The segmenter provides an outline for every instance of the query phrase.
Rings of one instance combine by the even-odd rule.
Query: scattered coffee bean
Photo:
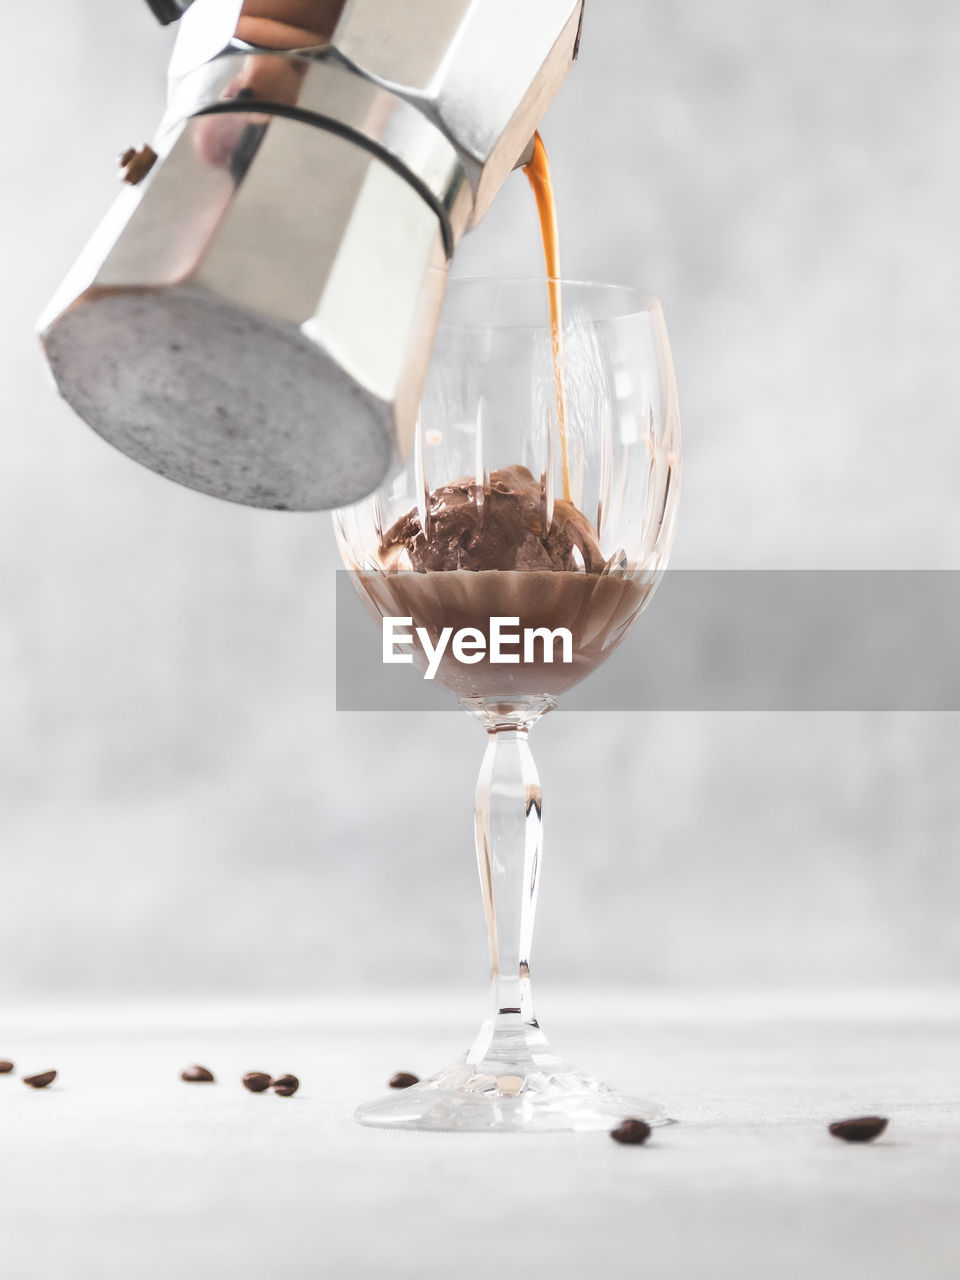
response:
[[[45,1088],[54,1081],[57,1075],[56,1069],[47,1071],[23,1078],[24,1083],[34,1088],[39,1089]]]
[[[271,1086],[276,1094],[283,1096],[292,1096],[299,1088],[300,1083],[297,1077],[290,1074],[286,1074],[271,1081]]]
[[[396,1072],[389,1081],[389,1088],[402,1089],[408,1088],[419,1083],[419,1076],[408,1072]]]
[[[269,1074],[257,1071],[253,1071],[245,1074],[242,1078],[242,1082],[245,1088],[251,1092],[258,1093],[265,1091],[271,1084],[271,1078]]]
[[[831,1135],[848,1142],[866,1142],[871,1141],[882,1134],[888,1125],[888,1118],[876,1116],[866,1116],[836,1122],[829,1124],[829,1131]]]
[[[12,1072],[14,1069],[14,1062],[7,1060],[0,1060],[0,1074],[4,1074]]]
[[[183,1081],[190,1082],[215,1082],[214,1074],[206,1068],[197,1064],[186,1067],[182,1072],[180,1077]]]
[[[644,1144],[651,1134],[651,1128],[645,1121],[635,1118],[627,1118],[616,1128],[610,1132],[610,1136],[620,1144]]]

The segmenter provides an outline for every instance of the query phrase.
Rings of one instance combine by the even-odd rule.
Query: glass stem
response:
[[[541,1041],[532,1003],[530,961],[541,852],[542,803],[540,781],[528,743],[528,726],[502,725],[488,728],[488,743],[478,778],[475,815],[476,846],[490,952],[492,991],[490,1013],[467,1059],[475,1064],[492,1055],[500,1061],[508,1061],[512,1053]]]

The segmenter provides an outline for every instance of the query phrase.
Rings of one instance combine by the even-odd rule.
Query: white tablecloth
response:
[[[755,996],[541,993],[540,1015],[555,1044],[579,1065],[623,1088],[664,1100],[678,1124],[657,1130],[646,1147],[620,1147],[603,1134],[513,1136],[425,1134],[364,1129],[351,1119],[355,1103],[379,1094],[394,1070],[430,1071],[456,1056],[471,1037],[478,999],[358,999],[340,1002],[7,1010],[0,1032],[0,1056],[16,1060],[16,1075],[0,1077],[0,1269],[5,1280],[140,1280],[458,1277],[494,1276],[672,1280],[956,1280],[960,1273],[960,992],[890,992]],[[890,1129],[876,1145],[848,1146],[826,1135],[828,1120],[878,1111],[891,1117]],[[251,1069],[298,1074],[303,1088],[291,1099],[246,1093],[238,1078]],[[199,1061],[218,1074],[214,1086],[184,1084],[178,1071]],[[60,1073],[54,1086],[35,1093],[18,1076],[52,1067]]]

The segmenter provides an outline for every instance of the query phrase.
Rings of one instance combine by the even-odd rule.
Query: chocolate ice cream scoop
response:
[[[461,479],[434,489],[428,497],[426,532],[415,509],[400,518],[383,536],[381,554],[386,568],[397,568],[401,552],[406,550],[414,571],[483,570],[580,570],[600,574],[605,563],[589,521],[570,501],[555,500],[550,528],[545,528],[545,506],[540,484],[526,467],[517,465],[493,471],[481,496],[474,479]]]

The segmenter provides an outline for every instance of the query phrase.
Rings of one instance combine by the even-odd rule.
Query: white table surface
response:
[[[678,1124],[657,1130],[646,1147],[620,1147],[603,1134],[509,1136],[396,1133],[361,1128],[351,1119],[355,1103],[377,1094],[398,1068],[427,1074],[465,1048],[482,1005],[475,996],[204,1004],[7,1009],[0,1030],[0,1055],[15,1059],[17,1074],[0,1078],[0,1270],[5,1280],[222,1277],[267,1280],[307,1277],[586,1277],[694,1280],[956,1280],[960,1273],[960,991],[762,995],[540,993],[540,1016],[554,1043],[574,1061],[620,1086],[661,1098]],[[888,1132],[877,1144],[848,1147],[826,1134],[828,1120],[878,1111],[891,1117]],[[303,1088],[292,1099],[246,1093],[238,1079],[250,1069],[297,1073]],[[219,1076],[214,1086],[182,1084],[179,1070],[200,1061]],[[60,1072],[55,1085],[40,1093],[23,1086],[18,1076],[50,1067]]]

